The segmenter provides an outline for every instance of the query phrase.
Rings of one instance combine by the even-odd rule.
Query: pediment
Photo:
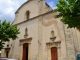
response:
[[[48,48],[55,47],[60,48],[61,46],[61,41],[56,41],[58,42],[47,42],[46,44]]]
[[[32,37],[24,39],[22,39],[18,40],[20,41],[20,45],[26,43],[31,43]]]

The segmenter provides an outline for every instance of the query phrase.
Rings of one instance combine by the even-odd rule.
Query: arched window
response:
[[[26,19],[27,21],[30,17],[30,12],[28,11],[26,11]]]

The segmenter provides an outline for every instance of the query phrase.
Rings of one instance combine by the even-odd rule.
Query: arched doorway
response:
[[[51,60],[58,60],[57,49],[57,47],[52,47],[51,50]]]
[[[23,59],[21,60],[28,60],[28,43],[24,43],[23,46]]]

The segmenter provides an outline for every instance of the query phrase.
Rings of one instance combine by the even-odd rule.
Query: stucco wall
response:
[[[20,27],[20,35],[19,33],[18,38],[14,41],[11,40],[10,42],[6,42],[5,46],[5,48],[8,43],[10,47],[11,48],[9,53],[9,57],[12,58],[20,59],[20,60],[22,59],[23,51],[23,45],[21,41],[23,41],[25,43],[29,43],[29,59],[32,60],[36,60],[34,59],[38,60],[39,56],[39,52],[41,53],[43,54],[41,54],[43,58],[41,59],[46,60],[51,60],[51,47],[57,47],[58,60],[71,60],[71,59],[75,60],[75,49],[78,50],[77,53],[79,53],[79,50],[78,47],[76,47],[79,43],[80,42],[79,39],[80,34],[77,34],[80,32],[74,29],[67,29],[67,27],[68,26],[64,25],[63,24],[60,20],[60,18],[56,19],[55,20],[54,15],[59,14],[55,12],[49,12],[45,14],[40,15],[42,16],[38,16],[39,14],[39,10],[38,1],[34,1],[36,0],[32,1],[22,6],[24,7],[21,7],[21,10],[20,8],[17,14],[16,12],[15,22],[14,20],[13,25],[19,23],[21,24],[16,25],[18,26],[19,29]],[[29,10],[30,12],[30,18],[31,18],[33,19],[28,19],[31,21],[26,21],[26,20],[25,17],[25,12]],[[50,39],[51,31],[53,30],[56,37],[55,41],[51,41]],[[41,42],[42,46],[42,52],[39,51],[39,38],[43,40]],[[26,39],[24,38],[25,32],[26,27],[29,30],[27,31],[28,37]],[[44,13],[46,12],[44,3],[42,9],[43,14]],[[5,51],[3,48],[2,52],[2,56],[4,56],[5,58],[6,54],[5,56]],[[40,27],[39,26],[39,22],[40,24],[39,20],[40,20],[42,19]],[[40,32],[39,28],[43,28],[42,29]],[[30,40],[29,42],[29,38],[33,38]],[[39,34],[41,35],[43,36],[39,36]],[[21,22],[23,22],[24,23],[20,23]],[[78,39],[77,40],[77,41],[74,40]],[[36,9],[33,8],[35,7]],[[76,44],[73,43],[75,42]],[[24,21],[26,22],[24,22],[22,21]],[[34,17],[36,18],[33,18]],[[40,34],[41,33],[43,34]],[[74,36],[75,35],[77,36]],[[80,46],[79,47],[80,49]]]
[[[32,18],[38,15],[38,7],[37,3],[38,5],[37,1],[34,0],[34,1],[29,2],[22,6],[21,9],[20,8],[17,14],[16,15],[18,16],[15,16],[15,20],[13,24],[19,23],[26,20],[25,17],[26,10],[27,11],[31,12],[30,13],[30,18]],[[35,6],[36,9],[34,9]]]
[[[19,51],[19,49],[20,45],[18,44],[20,44],[19,41],[19,40],[24,39],[24,37],[26,26],[28,30],[28,37],[26,38],[32,37],[31,44],[31,48],[30,46],[31,50],[31,55],[34,56],[38,54],[38,49],[37,51],[38,47],[38,44],[37,46],[38,42],[38,20],[36,19],[28,22],[26,22],[23,24],[18,25],[19,29],[20,27],[20,32],[22,32],[18,35],[19,37],[15,42],[15,48],[14,46],[15,51],[14,49],[15,54],[14,55],[21,53]],[[17,43],[16,44],[16,42],[17,42]],[[37,52],[34,52],[35,51]]]
[[[26,11],[29,11],[30,13],[30,18],[31,18],[35,17],[39,15],[39,7],[40,9],[39,5],[39,1],[37,0],[33,0],[31,1],[27,3],[27,2],[23,5],[22,6],[17,12],[15,15],[15,19],[13,23],[13,25],[24,21],[27,20],[26,17]],[[47,5],[45,2],[46,1],[43,1],[43,5],[41,11],[42,9],[42,14],[46,13],[47,12],[53,10],[48,6]]]
[[[65,38],[64,31],[63,24],[60,20],[60,18],[56,19],[55,20],[54,15],[58,13],[51,13],[46,15],[43,17],[43,52],[44,58],[45,60],[47,56],[48,59],[47,55],[48,53],[47,49],[48,47],[46,43],[50,42],[54,42],[50,40],[51,31],[53,30],[56,37],[55,42],[57,42],[61,41],[60,45],[61,45],[60,49],[62,50],[59,52],[58,51],[58,55],[61,55],[59,56],[58,57],[58,60],[65,58],[66,58],[66,49]],[[51,55],[49,58],[51,59]],[[51,51],[50,52],[51,54]]]

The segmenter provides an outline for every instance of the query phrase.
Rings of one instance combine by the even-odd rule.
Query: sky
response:
[[[12,22],[13,22],[13,21],[15,17],[15,12],[23,3],[27,1],[28,0],[0,0],[0,20],[6,20]],[[56,4],[58,0],[46,0],[46,1],[54,10],[56,8]]]

